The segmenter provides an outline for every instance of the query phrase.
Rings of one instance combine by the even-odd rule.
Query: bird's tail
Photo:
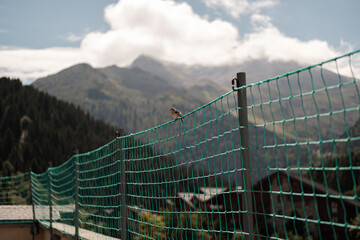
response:
[[[180,119],[182,124],[184,125],[183,119]]]

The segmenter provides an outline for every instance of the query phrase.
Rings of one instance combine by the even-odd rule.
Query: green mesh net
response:
[[[52,168],[41,174],[28,173],[17,176],[0,178],[0,208],[11,206],[15,212],[17,207],[30,206],[32,210],[29,221],[38,221],[45,227],[54,228],[64,233],[86,239],[266,239],[360,239],[359,215],[360,171],[360,106],[359,83],[360,79],[359,50],[337,58],[293,72],[262,81],[242,86],[183,116],[183,122],[175,120],[145,131],[116,138],[111,142],[93,151],[75,155],[62,165]],[[245,125],[239,121],[239,115],[244,113],[238,101],[246,90],[247,98]],[[240,137],[245,128],[247,133],[246,141]],[[249,159],[249,167],[244,163],[246,153]],[[2,218],[1,222],[17,221]]]

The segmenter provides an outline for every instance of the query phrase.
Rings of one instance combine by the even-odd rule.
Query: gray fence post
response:
[[[117,146],[119,150],[119,168],[120,190],[120,217],[119,228],[121,228],[122,229],[121,234],[121,240],[126,240],[127,238],[127,222],[126,191],[126,177],[125,172],[126,174],[125,167],[126,169],[125,162],[125,149],[124,151],[125,143],[125,139],[123,138],[118,138],[117,141]],[[124,129],[119,129],[119,131],[116,131],[116,137],[120,137],[125,136],[125,134]]]
[[[78,157],[79,151],[77,148],[74,152],[74,156],[75,172],[75,202],[74,219],[75,235],[75,239],[80,239],[79,236],[79,185],[79,164]]]
[[[34,203],[33,192],[32,170],[30,166],[29,171],[29,177],[30,187],[29,185],[30,191],[30,200],[32,207],[33,223],[31,229],[31,234],[33,235],[33,239],[35,234],[36,235],[38,233],[38,229],[36,223],[35,207]]]
[[[52,184],[52,177],[51,175],[52,161],[49,162],[48,175],[48,189],[49,193],[48,194],[49,212],[50,230],[50,239],[53,239],[53,234],[52,217]]]
[[[249,233],[248,239],[254,239],[253,232],[254,217],[253,212],[252,189],[251,183],[250,160],[248,138],[248,126],[247,103],[247,99],[246,88],[237,90],[238,110],[239,123],[240,131],[240,140],[242,149],[241,152],[241,162],[242,172],[241,185],[245,190],[242,196],[242,209],[247,210],[248,214],[242,214],[242,222],[244,227],[243,230]],[[243,72],[238,72],[236,80],[236,87],[239,88],[246,85],[246,74]]]

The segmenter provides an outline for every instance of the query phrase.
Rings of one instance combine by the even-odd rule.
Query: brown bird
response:
[[[182,116],[182,115],[179,111],[172,107],[170,109],[171,113],[174,118],[175,119],[176,119]],[[183,119],[181,119],[182,125],[183,123]]]

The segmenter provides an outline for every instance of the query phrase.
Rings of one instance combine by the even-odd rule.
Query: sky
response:
[[[201,65],[212,66],[239,63],[251,60],[278,61],[295,61],[302,65],[311,65],[360,48],[360,33],[358,26],[360,22],[360,0],[337,1],[333,0],[206,0],[67,0],[58,1],[38,0],[0,0],[0,76],[19,78],[25,83],[30,83],[39,77],[43,77],[79,63],[88,63],[94,67],[103,67],[111,65],[127,66],[140,55],[144,54],[163,61],[191,65]]]

